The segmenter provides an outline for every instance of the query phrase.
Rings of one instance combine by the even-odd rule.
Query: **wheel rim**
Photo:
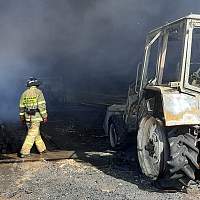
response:
[[[115,127],[113,123],[111,123],[109,131],[110,143],[111,147],[116,147],[117,143],[117,135]]]
[[[148,118],[149,119],[145,118],[141,121],[140,126],[138,132],[137,142],[138,154],[139,163],[143,173],[147,176],[155,180],[156,179],[164,172],[167,154],[167,144],[165,135],[164,130],[161,125],[157,122],[155,118],[152,117]]]

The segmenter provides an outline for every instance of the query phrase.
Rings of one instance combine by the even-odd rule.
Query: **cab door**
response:
[[[157,76],[158,78],[159,65],[161,57],[161,49],[162,43],[163,41],[161,32],[157,32],[154,36],[150,35],[147,39],[147,42],[145,48],[145,52],[142,70],[136,81],[137,85],[136,90],[138,94],[138,101],[137,106],[135,112],[137,112],[137,124],[144,115],[144,114],[153,112],[152,107],[152,102],[154,102],[154,96],[147,98],[145,96],[145,89],[147,85],[157,85],[158,81]]]

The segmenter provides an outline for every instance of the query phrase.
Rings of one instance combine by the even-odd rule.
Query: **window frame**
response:
[[[184,85],[183,83],[184,88],[197,92],[200,92],[200,87],[198,87],[194,86],[189,83],[190,69],[191,56],[192,50],[193,31],[195,28],[199,28],[200,30],[200,22],[196,23],[195,21],[191,20],[190,19],[190,24],[188,21],[187,32],[187,48],[185,69],[184,78]]]
[[[159,39],[160,36],[161,38],[161,31],[159,31],[153,34],[154,35],[149,35],[147,38],[145,47],[145,51],[144,56],[142,69],[141,76],[141,80],[140,84],[137,85],[140,85],[139,90],[139,96],[141,96],[142,90],[145,86],[147,83],[147,79],[146,81],[148,67],[150,54],[151,49],[151,45],[158,39]],[[158,69],[159,55],[157,55],[156,71],[155,78],[157,77]],[[159,53],[160,47],[160,41],[159,44],[158,51]]]
[[[168,49],[169,37],[170,33],[175,29],[179,28],[184,25],[183,23],[181,23],[175,24],[174,25],[166,28],[163,32],[163,40],[160,55],[160,63],[158,67],[159,68],[158,79],[158,84],[161,85],[165,85],[169,86],[171,82],[172,83],[177,82],[181,83],[182,79],[181,76],[182,78],[183,61],[184,48],[185,42],[185,27],[182,28],[184,32],[183,31],[182,39],[183,37],[182,42],[180,56],[181,54],[180,63],[180,69],[177,80],[175,81],[170,81],[166,83],[163,83],[164,71],[165,68]]]

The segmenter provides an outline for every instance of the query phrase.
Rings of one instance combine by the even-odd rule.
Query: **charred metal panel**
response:
[[[165,120],[165,122],[166,126],[185,125],[191,125],[200,124],[200,117],[199,102],[198,98],[193,96],[181,93],[164,93],[162,94],[163,98],[163,109]]]

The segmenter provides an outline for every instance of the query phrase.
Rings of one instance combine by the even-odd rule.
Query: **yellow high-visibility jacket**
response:
[[[19,115],[22,116],[24,116],[27,122],[39,122],[43,121],[43,119],[47,117],[47,115],[46,102],[43,94],[41,90],[40,90],[35,86],[33,86],[25,90],[21,96],[19,106],[20,111]],[[35,109],[37,110],[35,114],[36,115],[30,115],[25,111],[28,109]]]

